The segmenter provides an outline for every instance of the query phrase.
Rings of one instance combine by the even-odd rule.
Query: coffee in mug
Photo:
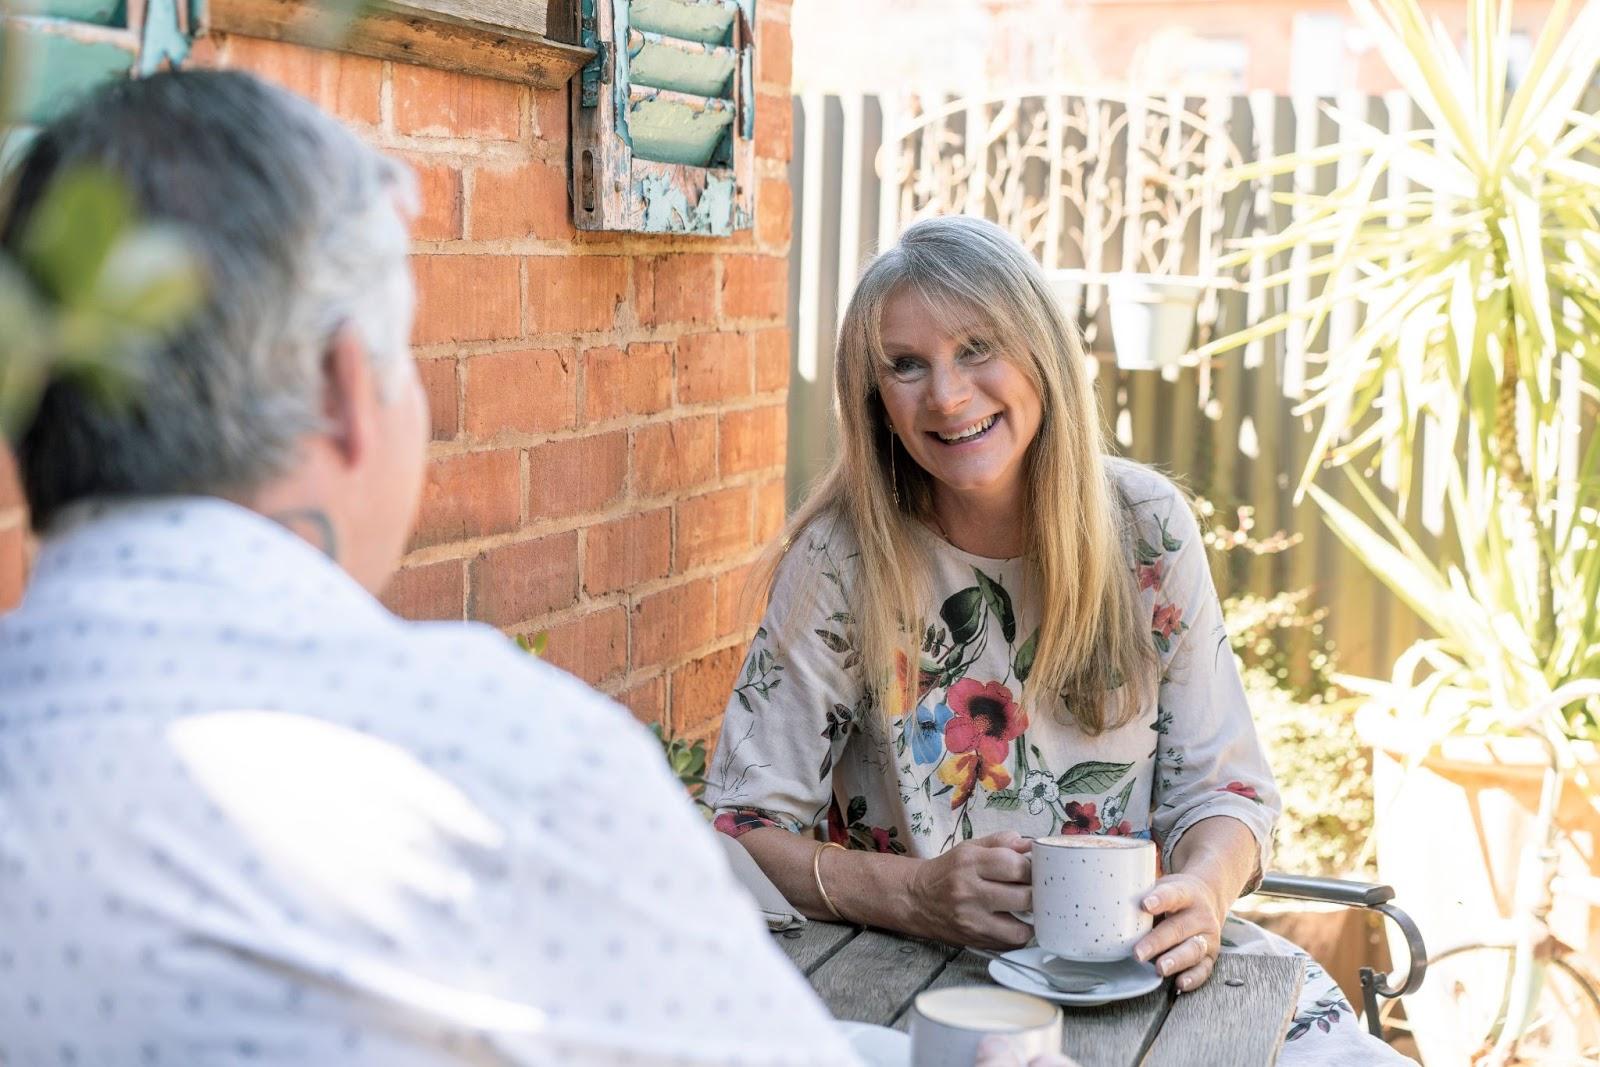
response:
[[[1152,917],[1140,905],[1156,880],[1157,856],[1154,843],[1140,838],[1087,835],[1061,835],[1034,839],[1031,852],[1033,913],[1018,916],[1034,925],[1036,940],[1045,951],[1067,959],[1085,962],[1113,962],[1130,957],[1137,942],[1152,929]]]
[[[1024,1062],[1043,1053],[1060,1053],[1063,1040],[1062,1013],[1056,1005],[1032,995],[991,986],[959,986],[921,992],[914,1000],[910,1023],[912,1067],[973,1067],[982,1039],[994,1034],[1006,1035]]]

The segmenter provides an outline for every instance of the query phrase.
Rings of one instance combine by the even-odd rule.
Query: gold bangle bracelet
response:
[[[835,920],[842,922],[846,921],[832,901],[824,887],[820,871],[820,859],[824,851],[830,848],[837,848],[843,851],[843,846],[835,842],[827,842],[819,845],[814,853],[813,862],[813,873],[817,890],[824,904]]]

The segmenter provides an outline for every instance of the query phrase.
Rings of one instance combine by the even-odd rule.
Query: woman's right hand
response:
[[[1003,831],[963,842],[938,857],[921,861],[911,878],[908,897],[910,912],[903,927],[906,931],[950,943],[1000,950],[1022,947],[1032,937],[1032,928],[1008,912],[1031,910],[1031,869],[1028,855],[1032,842],[1013,831]]]

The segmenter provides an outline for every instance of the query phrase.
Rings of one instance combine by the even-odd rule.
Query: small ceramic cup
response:
[[[1113,962],[1130,957],[1137,942],[1152,929],[1152,918],[1140,905],[1157,878],[1157,855],[1153,842],[1138,838],[1090,835],[1062,835],[1035,839],[1031,850],[1033,911],[1016,915],[1034,926],[1037,943],[1047,952],[1071,960],[1085,962]]]
[[[991,986],[955,986],[921,993],[914,1000],[910,1026],[912,1067],[974,1067],[980,1042],[996,1033],[1007,1037],[1024,1062],[1036,1055],[1061,1052],[1063,1037],[1062,1013],[1056,1005],[1032,995]]]

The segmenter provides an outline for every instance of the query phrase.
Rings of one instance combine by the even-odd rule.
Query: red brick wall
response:
[[[433,409],[433,444],[421,515],[405,564],[384,599],[410,618],[472,618],[518,633],[549,632],[548,659],[618,697],[640,717],[694,736],[713,736],[753,623],[738,611],[750,561],[782,525],[788,343],[785,322],[790,203],[784,168],[790,152],[789,5],[766,0],[759,7],[757,228],[728,240],[576,233],[567,203],[568,93],[248,38],[218,36],[202,44],[195,62],[250,70],[308,96],[417,169],[425,203],[414,230],[419,310],[413,345]],[[0,480],[0,609],[16,602],[22,580],[25,518],[8,479]]]

